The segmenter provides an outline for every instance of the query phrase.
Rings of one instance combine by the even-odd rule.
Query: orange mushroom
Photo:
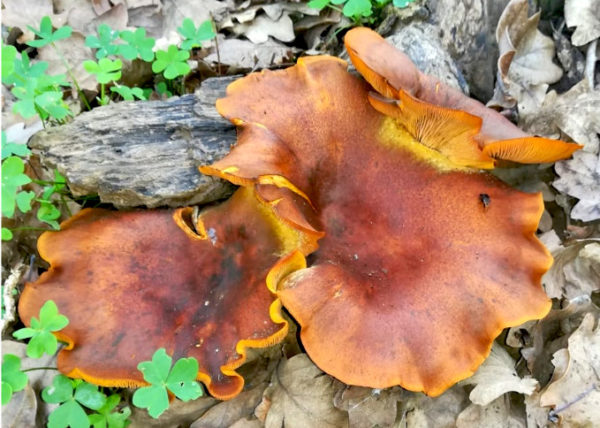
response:
[[[301,58],[296,66],[283,70],[254,73],[229,85],[226,97],[217,102],[218,111],[239,127],[238,143],[227,157],[200,170],[242,186],[229,202],[204,210],[196,224],[190,210],[119,213],[88,209],[65,223],[61,232],[44,234],[39,243],[40,254],[51,263],[51,269],[34,284],[28,284],[20,302],[20,313],[26,324],[44,300],[52,298],[72,321],[62,334],[70,346],[59,355],[60,370],[102,385],[143,385],[137,364],[161,346],[176,357],[195,356],[200,362],[200,378],[215,397],[226,399],[239,393],[244,381],[234,370],[245,360],[245,348],[271,345],[285,334],[286,324],[279,311],[282,302],[301,325],[301,339],[310,357],[325,371],[346,383],[379,388],[395,385],[435,395],[474,372],[489,352],[493,341],[503,328],[545,316],[551,305],[539,281],[553,259],[534,234],[543,209],[542,197],[514,190],[478,168],[492,168],[496,153],[516,152],[519,158],[539,159],[538,140],[523,136],[513,125],[432,81],[371,33],[353,29],[346,40],[356,65],[377,91],[393,100],[368,95],[373,87],[348,73],[345,61],[330,57]],[[531,156],[501,140],[509,138],[532,148]],[[407,77],[394,68],[401,58]],[[364,364],[356,365],[356,356],[361,354]],[[380,54],[384,67],[371,56]],[[465,106],[464,112],[448,109]]]
[[[415,117],[412,127],[372,108],[368,98],[370,87],[346,71],[346,62],[330,57],[301,58],[295,66],[282,71],[254,73],[229,85],[226,98],[217,101],[218,111],[238,126],[241,138],[228,156],[201,171],[248,186],[254,185],[262,199],[287,207],[277,214],[296,228],[301,223],[325,232],[318,251],[311,255],[309,267],[302,254],[296,253],[291,264],[301,268],[282,279],[277,288],[279,298],[301,326],[301,340],[308,354],[321,369],[346,383],[379,388],[395,385],[435,395],[474,372],[487,355],[493,341],[503,328],[544,316],[551,306],[539,281],[553,259],[534,234],[543,209],[541,195],[526,194],[510,188],[492,176],[453,162],[443,152],[460,159],[474,131],[472,114],[453,115],[449,125],[439,108],[410,98],[402,106],[404,113]],[[460,149],[434,150],[414,139],[420,135],[434,135],[440,139],[447,134]],[[279,186],[263,183],[265,177],[278,177]],[[357,354],[366,363],[356,364]]]
[[[70,319],[70,323],[58,336],[69,344],[58,355],[58,368],[71,377],[82,378],[98,385],[127,387],[144,385],[142,373],[136,369],[140,361],[149,360],[156,349],[163,347],[176,358],[193,356],[198,360],[200,369],[198,379],[204,382],[212,395],[223,400],[241,392],[244,380],[234,371],[245,361],[247,347],[265,347],[280,341],[287,333],[287,323],[280,313],[281,303],[265,285],[267,274],[274,278],[286,271],[285,264],[273,265],[292,250],[312,251],[315,245],[311,238],[281,223],[267,206],[259,202],[251,190],[243,189],[222,205],[204,210],[194,230],[190,209],[122,212],[87,208],[62,224],[62,231],[43,233],[38,244],[40,255],[52,265],[36,283],[27,285],[19,303],[20,316],[27,325],[46,300],[53,299],[61,312]]]
[[[462,140],[463,146],[480,148],[478,152],[471,151],[472,157],[457,159],[464,165],[482,168],[493,168],[492,158],[524,163],[552,162],[569,157],[583,146],[550,139],[530,136],[518,128],[502,115],[477,101],[465,96],[459,91],[443,84],[437,78],[421,73],[406,55],[396,49],[375,32],[366,28],[354,28],[345,35],[345,46],[354,65],[367,81],[383,96],[389,98],[389,102],[383,102],[377,97],[370,98],[374,108],[401,121],[411,131],[415,131],[414,122],[425,113],[438,116],[436,133],[418,141],[449,156],[454,154],[452,149],[444,150],[450,144],[439,129],[444,122],[442,129],[468,127],[470,135]],[[421,134],[431,130],[420,129]],[[439,107],[433,109],[429,103]],[[463,149],[461,154],[467,154]],[[466,137],[465,133],[460,137]]]

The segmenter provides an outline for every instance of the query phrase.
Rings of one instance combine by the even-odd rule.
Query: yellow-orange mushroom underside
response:
[[[301,326],[301,340],[311,358],[321,369],[346,383],[374,387],[399,386],[436,395],[473,372],[488,354],[493,340],[503,328],[545,316],[551,305],[540,285],[540,277],[551,265],[551,256],[534,235],[543,207],[541,196],[515,191],[488,174],[453,165],[443,155],[418,143],[397,121],[374,110],[368,102],[369,86],[347,73],[345,62],[329,57],[300,58],[297,65],[283,71],[254,73],[230,85],[226,98],[217,101],[218,111],[238,125],[241,136],[230,155],[201,171],[256,188],[257,195],[279,207],[278,216],[302,230],[304,220],[325,233],[318,251],[309,257],[307,269],[303,255],[296,253],[289,263],[299,268],[278,283],[278,296]],[[297,219],[310,209],[298,203],[308,199],[314,218]],[[265,177],[279,177],[278,185],[262,183]]]
[[[264,347],[279,342],[287,333],[287,322],[281,317],[279,301],[264,283],[269,271],[274,278],[286,265],[278,260],[294,250],[309,251],[316,244],[276,219],[270,208],[258,201],[251,190],[241,189],[227,202],[202,212],[198,223],[199,235],[191,227],[191,209],[120,212],[97,209],[85,209],[62,224],[62,231],[43,233],[38,244],[40,255],[52,265],[37,282],[27,285],[19,302],[19,313],[27,325],[46,300],[52,299],[71,322],[58,335],[69,344],[58,356],[58,369],[72,377],[79,377],[103,386],[144,386],[142,373],[137,370],[138,362],[150,360],[155,350],[163,347],[175,358],[196,357],[200,368],[198,379],[204,382],[212,396],[224,399],[237,395],[245,382],[234,370],[244,362],[247,347]]]

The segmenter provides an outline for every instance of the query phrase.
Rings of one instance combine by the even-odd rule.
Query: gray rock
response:
[[[180,206],[206,203],[228,196],[233,188],[222,180],[202,175],[197,166],[210,164],[226,155],[236,140],[235,127],[216,112],[215,100],[224,95],[226,86],[236,77],[223,78],[207,79],[196,93],[164,101],[124,102],[96,108],[80,115],[66,125],[50,128],[34,135],[28,144],[35,154],[39,155],[43,163],[52,168],[57,168],[66,178],[70,188],[75,196],[98,194],[102,201],[123,208],[138,206],[156,207],[161,206]]]
[[[493,94],[498,49],[495,39],[495,29],[500,16],[509,0],[427,0],[427,6],[432,12],[432,19],[438,28],[443,45],[458,63],[470,87],[471,95],[485,102],[491,98]]]
[[[446,84],[467,94],[469,93],[469,87],[464,77],[458,68],[455,62],[442,45],[437,33],[436,27],[430,24],[418,21],[405,26],[401,26],[390,36],[385,39],[410,57],[420,71],[426,74],[434,76]]]

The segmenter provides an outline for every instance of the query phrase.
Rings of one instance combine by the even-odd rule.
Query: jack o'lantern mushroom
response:
[[[476,143],[482,119],[470,113],[454,111],[418,100],[402,91],[390,91],[385,78],[367,78],[381,94],[396,96],[401,108],[392,112],[378,106],[379,98],[369,96],[370,87],[346,72],[346,62],[330,57],[301,58],[297,65],[283,71],[254,73],[230,85],[225,98],[217,101],[217,110],[239,127],[238,143],[227,157],[200,170],[245,185],[255,184],[257,193],[286,207],[277,213],[291,224],[298,224],[299,213],[308,213],[313,219],[306,221],[325,234],[307,266],[303,255],[295,254],[295,264],[307,267],[291,273],[278,285],[278,296],[301,327],[301,340],[308,354],[321,369],[348,384],[382,388],[395,385],[437,396],[456,382],[472,374],[488,354],[493,341],[504,328],[545,316],[551,304],[541,287],[540,279],[553,260],[534,234],[543,209],[542,197],[514,190],[492,176],[467,166],[493,168],[493,158]],[[495,136],[517,137],[522,145],[538,145],[538,139],[526,138],[509,121],[495,121]],[[389,58],[393,55],[373,45],[370,52],[379,58]],[[279,177],[280,186],[264,185],[263,177]],[[557,142],[570,153],[580,146]],[[446,89],[437,84],[437,94],[444,94]],[[464,105],[473,105],[467,98],[461,95]],[[357,354],[365,364],[356,364]],[[294,204],[307,200],[303,207]]]
[[[57,336],[69,345],[58,354],[58,368],[65,374],[100,385],[128,387],[146,385],[137,367],[140,361],[149,360],[157,349],[164,347],[173,358],[194,357],[200,362],[198,379],[204,382],[212,395],[224,400],[241,392],[244,381],[235,371],[245,360],[246,348],[269,346],[285,338],[288,326],[281,314],[281,303],[265,285],[267,273],[276,279],[285,265],[275,263],[291,251],[313,251],[315,243],[301,233],[280,223],[270,208],[258,200],[250,189],[239,189],[229,201],[201,212],[197,225],[193,223],[191,209],[120,212],[97,209],[85,209],[62,224],[61,232],[48,232],[42,235],[38,244],[40,255],[52,265],[36,283],[28,284],[19,302],[19,312],[26,325],[46,300],[53,299],[62,313],[71,321]]]
[[[388,86],[389,77],[358,66],[376,90],[393,101],[370,95],[371,86],[348,73],[345,61],[330,57],[310,57],[285,70],[256,72],[229,85],[226,98],[217,101],[218,111],[238,126],[238,143],[227,157],[200,170],[242,186],[229,202],[203,210],[197,223],[189,210],[122,213],[87,209],[64,224],[61,232],[44,234],[39,243],[40,254],[51,263],[51,270],[26,288],[20,303],[21,318],[27,323],[45,299],[53,299],[72,321],[61,335],[70,344],[58,357],[61,371],[103,385],[143,385],[141,374],[134,368],[161,346],[176,357],[195,356],[200,363],[199,377],[215,397],[225,399],[238,394],[244,381],[234,370],[244,362],[246,347],[267,346],[282,338],[287,326],[279,311],[281,302],[301,325],[301,340],[316,365],[346,383],[374,387],[401,386],[435,396],[473,372],[485,358],[501,329],[544,316],[551,307],[539,281],[553,259],[534,234],[544,206],[540,196],[516,191],[478,168],[492,168],[494,154],[484,151],[489,138],[481,136],[489,113],[473,109],[460,113],[448,109],[459,101],[432,106],[407,87]],[[520,143],[537,145],[501,120],[491,139],[520,138]],[[423,78],[413,67],[406,70],[418,80]],[[437,84],[437,94],[448,94],[445,88]],[[468,107],[473,104],[465,97],[459,100]],[[359,353],[366,364],[355,364]]]

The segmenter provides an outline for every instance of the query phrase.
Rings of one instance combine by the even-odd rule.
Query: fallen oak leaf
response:
[[[461,382],[462,385],[476,385],[468,396],[472,403],[482,406],[486,406],[499,397],[508,392],[516,392],[527,395],[532,394],[538,386],[538,382],[535,378],[527,377],[523,378],[519,377],[515,369],[515,362],[505,349],[496,343],[493,344],[490,354],[474,375]]]
[[[565,0],[564,11],[564,15],[568,27],[577,27],[571,37],[572,44],[576,46],[582,46],[600,37],[600,3],[596,0]]]

